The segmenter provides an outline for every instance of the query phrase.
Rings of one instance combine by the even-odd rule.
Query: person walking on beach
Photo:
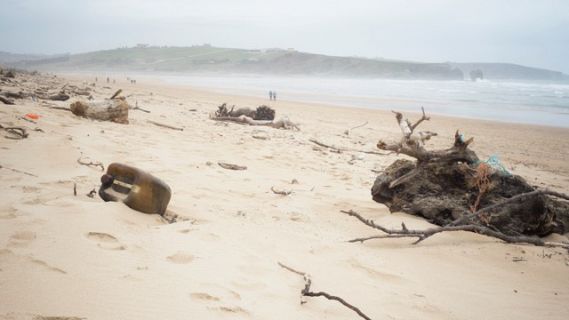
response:
[[[273,91],[273,100],[276,101],[277,99],[277,95],[276,91]]]
[[[269,91],[269,96],[270,100],[273,100],[273,92],[271,91]]]

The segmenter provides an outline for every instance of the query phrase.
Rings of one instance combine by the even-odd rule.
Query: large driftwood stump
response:
[[[124,98],[116,98],[114,99],[108,99],[103,101],[93,102],[89,102],[77,101],[71,104],[70,108],[73,114],[79,116],[102,121],[110,121],[123,124],[128,124],[128,114],[129,106]]]
[[[232,117],[237,118],[243,116],[249,117],[254,120],[269,120],[271,121],[275,119],[275,110],[265,105],[261,105],[254,110],[250,108],[239,108],[235,111],[235,106],[232,106],[230,110],[226,103],[221,104],[215,114],[216,117]]]
[[[296,130],[300,130],[297,124],[294,123],[287,118],[283,118],[275,121],[275,111],[269,107],[264,105],[260,106],[255,110],[248,108],[241,108],[234,110],[234,106],[230,109],[227,108],[227,104],[223,103],[216,112],[210,115],[210,119],[217,121],[222,121],[231,122],[255,126],[269,126],[277,129]]]
[[[423,217],[433,223],[441,226],[460,225],[481,225],[508,235],[535,235],[542,236],[554,232],[564,233],[569,231],[569,203],[554,199],[546,194],[538,192],[521,177],[511,174],[500,168],[479,160],[475,152],[469,149],[472,138],[467,140],[457,131],[453,145],[449,149],[428,151],[422,142],[436,134],[428,132],[416,133],[415,129],[422,121],[430,119],[423,113],[423,117],[412,126],[400,113],[396,113],[396,118],[401,128],[403,136],[400,142],[389,144],[379,140],[378,149],[394,151],[413,157],[417,161],[397,160],[377,177],[371,191],[374,200],[385,205],[392,211],[400,211]],[[494,206],[518,195],[528,193],[528,195],[502,205]]]

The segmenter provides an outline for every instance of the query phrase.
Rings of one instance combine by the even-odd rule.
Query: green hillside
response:
[[[187,47],[151,47],[141,46],[130,48],[122,48],[78,54],[12,62],[11,65],[22,68],[61,71],[119,71],[209,73],[235,73],[285,75],[298,75],[364,77],[402,79],[420,79],[459,80],[468,79],[470,71],[480,69],[487,79],[550,80],[568,80],[567,76],[559,72],[510,64],[466,63],[428,63],[331,56],[279,49],[253,50],[213,47],[208,45]]]

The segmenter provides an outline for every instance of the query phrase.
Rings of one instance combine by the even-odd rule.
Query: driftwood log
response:
[[[563,200],[554,199],[551,194],[540,192],[519,176],[511,174],[498,164],[479,160],[478,156],[469,147],[474,138],[465,139],[457,130],[452,147],[442,150],[425,150],[424,142],[437,134],[430,132],[415,132],[420,123],[429,119],[424,112],[421,119],[412,124],[396,111],[396,118],[403,134],[400,142],[394,143],[378,142],[377,147],[382,150],[386,150],[404,154],[416,159],[416,161],[404,160],[397,160],[384,170],[376,179],[371,191],[374,200],[385,205],[392,211],[400,211],[423,217],[429,221],[440,226],[453,226],[470,225],[479,226],[511,236],[526,235],[544,236],[553,232],[564,233],[569,232],[569,203]],[[473,227],[469,231],[480,232],[481,228]],[[496,205],[509,199],[515,199],[504,204]],[[515,198],[523,193],[527,196]]]
[[[239,108],[235,111],[235,106],[232,106],[231,109],[228,108],[226,103],[223,103],[218,109],[215,114],[216,117],[235,117],[245,116],[250,118],[254,120],[275,120],[275,110],[267,106],[263,105],[259,106],[254,110],[250,108]]]
[[[244,115],[237,117],[223,117],[211,116],[210,119],[217,121],[223,121],[249,125],[254,126],[266,126],[271,127],[276,129],[295,130],[300,130],[297,124],[293,123],[293,122],[286,118],[280,119],[276,121],[264,120],[255,120],[251,118]]]
[[[89,102],[77,101],[71,104],[70,108],[73,114],[79,116],[102,121],[110,121],[123,124],[128,124],[128,114],[129,106],[124,98],[118,98],[95,102]]]

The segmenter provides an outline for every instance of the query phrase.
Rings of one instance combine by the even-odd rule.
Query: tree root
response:
[[[543,190],[537,190],[529,192],[516,195],[501,202],[485,207],[474,212],[466,214],[459,218],[448,224],[450,226],[455,226],[465,224],[471,222],[472,218],[485,214],[499,207],[512,203],[523,200],[524,198],[533,197],[539,195],[549,195],[560,198],[565,200],[569,200],[569,195],[546,189]]]
[[[317,292],[311,291],[312,280],[310,275],[304,272],[298,271],[279,262],[278,261],[278,265],[284,269],[301,276],[304,278],[305,284],[304,288],[301,291],[301,304],[307,303],[302,297],[323,297],[329,300],[336,301],[355,312],[362,318],[367,320],[371,320],[371,318],[365,314],[358,308],[349,303],[342,298],[337,296],[335,296],[323,291],[319,291]]]
[[[569,244],[548,242],[543,241],[541,238],[521,235],[513,236],[507,235],[501,232],[479,225],[468,224],[463,225],[435,227],[421,230],[408,229],[403,222],[400,229],[390,229],[377,224],[372,220],[365,218],[353,210],[341,210],[341,212],[354,217],[369,227],[379,230],[387,234],[360,238],[349,240],[349,242],[362,242],[374,239],[399,238],[418,238],[413,244],[417,244],[430,237],[441,232],[464,231],[474,232],[499,239],[507,243],[525,243],[537,246],[552,247],[557,247],[569,249]]]

